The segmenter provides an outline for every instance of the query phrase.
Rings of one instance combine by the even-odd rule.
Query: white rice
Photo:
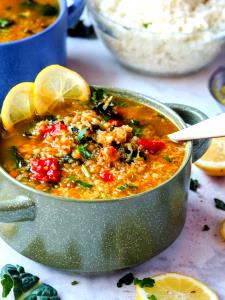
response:
[[[159,74],[179,74],[191,72],[201,68],[212,61],[219,52],[224,41],[224,37],[219,39],[220,35],[225,28],[225,0],[136,0],[96,0],[91,1],[97,10],[104,16],[101,21],[106,29],[114,34],[110,35],[96,28],[101,37],[121,62],[133,68],[147,72]],[[126,29],[115,24],[122,24]]]

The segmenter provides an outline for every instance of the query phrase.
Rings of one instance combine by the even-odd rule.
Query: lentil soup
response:
[[[13,177],[19,181],[34,188],[54,195],[86,200],[97,199],[112,199],[137,194],[156,187],[174,175],[183,162],[186,147],[185,143],[172,143],[166,135],[179,129],[169,119],[147,106],[129,99],[121,98],[112,95],[108,95],[102,90],[93,90],[91,98],[89,102],[74,101],[66,104],[62,107],[55,109],[53,114],[41,118],[39,117],[32,121],[19,124],[12,132],[3,134],[1,142],[0,156],[2,167]]]
[[[44,30],[55,21],[58,15],[59,11],[59,5],[57,0],[0,0],[0,43],[23,39]]]

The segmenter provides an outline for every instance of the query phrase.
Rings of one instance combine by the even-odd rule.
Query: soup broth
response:
[[[104,94],[98,99],[100,93],[93,92],[91,101],[87,103],[75,101],[55,110],[53,114],[16,127],[13,132],[5,134],[2,138],[0,152],[1,164],[10,175],[30,187],[55,195],[79,199],[106,199],[117,198],[132,195],[153,189],[173,176],[180,167],[184,159],[186,147],[185,143],[174,143],[169,140],[167,135],[179,129],[167,118],[151,108],[135,101]]]
[[[58,15],[59,11],[59,6],[57,0],[0,0],[0,42],[8,42],[23,39],[30,36],[42,31],[50,25],[55,21]]]

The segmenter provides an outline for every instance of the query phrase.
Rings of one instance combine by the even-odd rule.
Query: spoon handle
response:
[[[186,141],[191,140],[208,138],[221,137],[225,136],[225,113],[221,114],[211,118],[192,126],[188,127],[184,129],[168,135],[168,136],[171,140],[176,142],[181,141]]]

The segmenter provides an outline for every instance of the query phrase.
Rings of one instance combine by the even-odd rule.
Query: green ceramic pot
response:
[[[210,141],[204,140],[198,142],[193,146],[191,142],[187,143],[185,160],[177,173],[169,180],[152,190],[134,196],[112,200],[83,201],[53,196],[33,189],[20,183],[8,175],[4,170],[0,167],[0,183],[1,187],[0,202],[0,235],[10,246],[23,255],[43,264],[62,269],[82,273],[93,273],[106,272],[134,266],[143,262],[158,254],[170,245],[179,235],[185,222],[187,199],[188,194],[192,159],[197,160],[206,150]],[[147,96],[123,90],[105,88],[110,92],[120,96],[127,97],[143,103],[166,115],[170,119],[180,128],[184,128],[186,123],[193,124],[201,121],[207,118],[204,114],[193,108],[176,104],[165,105]]]

